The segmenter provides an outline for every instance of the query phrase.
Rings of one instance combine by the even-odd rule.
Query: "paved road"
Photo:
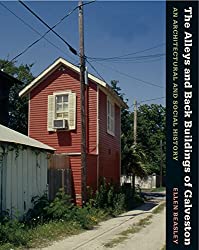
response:
[[[153,201],[149,201],[138,208],[138,209],[130,211],[121,215],[116,218],[111,219],[103,222],[98,226],[94,229],[71,237],[69,237],[64,240],[55,243],[51,246],[42,249],[44,250],[95,250],[107,250],[110,248],[105,248],[104,244],[115,238],[119,237],[118,234],[127,229],[134,224],[145,218],[152,213],[152,211],[155,207],[160,201],[153,199]],[[160,250],[163,245],[165,241],[165,211],[160,214],[154,215],[152,218],[152,223],[141,230],[140,232],[133,235],[129,235],[129,238],[112,249],[117,250],[123,249],[128,250]]]

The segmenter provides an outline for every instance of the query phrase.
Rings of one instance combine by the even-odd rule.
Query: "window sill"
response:
[[[114,132],[107,130],[107,133],[112,136],[114,137],[115,136]]]

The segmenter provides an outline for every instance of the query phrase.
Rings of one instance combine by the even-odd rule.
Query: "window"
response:
[[[57,126],[63,127],[67,126],[67,130],[72,130],[76,129],[76,93],[74,93],[69,90],[61,92],[56,92],[51,95],[48,96],[48,106],[47,123],[47,127],[48,131],[56,131]]]
[[[115,114],[114,105],[108,98],[107,103],[107,132],[112,135],[116,134],[115,133]]]
[[[69,109],[69,99],[68,94],[65,94],[61,95],[56,95],[55,98],[55,119],[68,119]]]

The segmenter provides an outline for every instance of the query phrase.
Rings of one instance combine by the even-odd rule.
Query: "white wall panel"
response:
[[[3,205],[3,209],[8,209],[13,211],[13,214],[17,212],[20,216],[32,206],[31,200],[33,196],[40,196],[46,191],[47,181],[47,168],[48,162],[47,157],[47,153],[44,151],[39,152],[39,154],[36,154],[34,149],[30,147],[25,148],[27,149],[19,149],[16,156],[16,150],[8,150],[6,155],[4,155],[3,173],[6,178],[4,178],[3,193],[4,198]]]

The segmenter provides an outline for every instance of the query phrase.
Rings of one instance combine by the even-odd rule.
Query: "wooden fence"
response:
[[[48,189],[49,199],[52,200],[55,198],[57,192],[62,188],[65,192],[65,193],[71,195],[72,197],[72,175],[70,166],[69,161],[69,157],[66,155],[59,154],[55,154],[50,156],[48,167]]]

